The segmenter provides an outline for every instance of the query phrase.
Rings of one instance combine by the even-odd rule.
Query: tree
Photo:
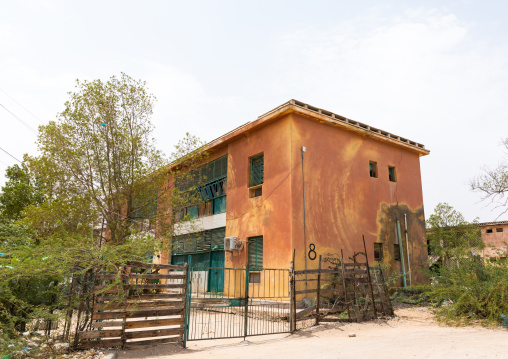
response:
[[[155,148],[151,118],[155,97],[147,91],[146,82],[134,80],[124,73],[118,78],[113,76],[106,82],[95,80],[90,82],[77,80],[75,92],[70,92],[64,111],[60,113],[57,121],[53,121],[39,129],[38,145],[41,155],[29,158],[29,167],[43,181],[48,199],[40,208],[27,208],[28,221],[43,233],[50,233],[59,227],[69,231],[74,229],[89,230],[103,222],[107,224],[108,239],[111,243],[122,244],[131,233],[131,226],[137,210],[135,196],[145,193],[157,193],[162,179],[158,172],[165,163],[161,152]],[[139,206],[146,206],[146,201],[138,201]]]
[[[44,202],[41,183],[30,175],[27,167],[23,164],[20,166],[16,164],[7,168],[6,174],[7,181],[1,190],[0,197],[0,210],[2,222],[6,222],[11,223],[20,219],[23,209],[30,205],[37,206]]]
[[[477,220],[471,223],[465,220],[462,214],[446,203],[439,203],[434,210],[434,212],[427,221],[429,229],[427,237],[431,254],[437,257],[442,263],[447,263],[452,259],[458,260],[472,250],[483,248],[483,243],[481,239],[480,231]]]
[[[483,200],[490,199],[495,208],[504,208],[501,214],[508,212],[508,155],[495,169],[484,168],[484,174],[483,174],[475,178],[471,181],[471,189],[474,191],[483,193]],[[508,138],[505,138],[502,142],[506,150],[508,150]]]

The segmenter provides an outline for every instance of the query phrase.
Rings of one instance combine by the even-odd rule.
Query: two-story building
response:
[[[292,100],[207,144],[206,149],[211,154],[201,170],[207,173],[207,182],[200,190],[203,199],[202,203],[178,210],[194,219],[192,226],[182,227],[172,241],[172,252],[160,261],[178,264],[184,263],[190,254],[194,265],[235,268],[244,267],[247,263],[254,272],[251,276],[251,283],[263,282],[263,278],[254,274],[257,268],[288,268],[295,252],[295,269],[316,268],[318,256],[343,251],[346,258],[364,250],[361,236],[365,236],[368,257],[372,265],[376,261],[390,266],[389,271],[395,272],[410,271],[413,282],[421,277],[417,270],[426,266],[427,256],[420,163],[420,157],[430,153],[422,144],[298,101]],[[224,237],[236,237],[241,249],[233,251],[224,251]],[[223,281],[221,272],[210,273],[209,285],[219,291]],[[185,231],[193,232],[192,240],[188,240]]]

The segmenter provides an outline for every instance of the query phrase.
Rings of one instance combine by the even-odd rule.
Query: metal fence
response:
[[[250,271],[248,266],[243,268],[205,267],[191,267],[188,286],[188,299],[186,331],[185,337],[187,341],[212,339],[245,337],[249,336],[290,332],[290,269],[266,269]]]

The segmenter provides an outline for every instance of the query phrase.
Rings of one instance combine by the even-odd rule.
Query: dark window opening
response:
[[[260,154],[250,158],[250,174],[249,187],[252,187],[257,186],[263,184],[264,180],[264,154]]]
[[[258,236],[256,237],[252,237],[248,239],[248,262],[250,271],[258,271],[262,270],[263,266],[263,236]]]
[[[503,232],[503,228],[496,228],[496,232]]]
[[[394,244],[394,260],[399,261],[401,260],[400,253],[400,249],[399,244]]]
[[[262,196],[262,186],[258,186],[260,187],[252,188],[249,191],[249,198],[259,197]]]
[[[369,165],[370,177],[377,178],[378,176],[377,162],[371,161],[370,160]]]
[[[491,229],[486,229],[486,233],[493,233],[493,230]]]
[[[374,243],[374,259],[377,261],[381,261],[383,258],[383,247],[382,243]]]
[[[249,275],[249,283],[252,283],[257,284],[261,283],[261,272],[250,272]]]
[[[394,182],[398,181],[397,180],[396,175],[396,171],[395,167],[391,166],[388,167],[389,177],[389,181]]]

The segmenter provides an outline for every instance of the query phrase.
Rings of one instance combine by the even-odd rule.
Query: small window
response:
[[[250,271],[258,271],[262,270],[263,266],[263,236],[258,236],[256,237],[252,237],[248,239],[248,262]]]
[[[382,243],[374,243],[374,259],[377,261],[382,261],[383,257],[383,247]]]
[[[377,162],[371,161],[370,160],[369,165],[370,177],[376,178],[378,177]]]
[[[389,177],[389,181],[394,182],[398,181],[397,180],[396,175],[396,170],[394,166],[390,166],[388,167]]]
[[[250,158],[250,174],[249,187],[254,187],[263,184],[264,180],[264,154],[260,154]]]
[[[400,255],[400,249],[399,244],[394,244],[394,260],[399,261],[401,260]]]
[[[249,275],[249,283],[252,283],[257,284],[261,283],[261,278],[260,280],[261,274],[261,272],[250,272]]]
[[[503,232],[503,228],[496,228],[496,232]]]
[[[262,186],[257,186],[259,187],[251,188],[249,190],[249,198],[259,197],[262,196]]]
[[[486,229],[486,233],[493,233],[493,230],[491,229]]]

